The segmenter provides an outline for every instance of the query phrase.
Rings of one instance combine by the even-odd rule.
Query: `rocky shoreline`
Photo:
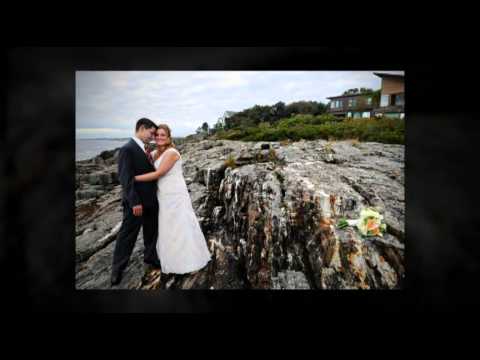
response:
[[[131,289],[402,289],[405,274],[404,263],[404,146],[349,141],[252,142],[197,140],[183,142],[178,148],[183,157],[185,177],[193,205],[212,254],[212,262],[200,271],[162,283],[158,271],[148,278],[143,280],[143,241],[141,232],[121,285],[114,288]],[[111,289],[109,282],[114,243],[122,220],[120,197],[121,189],[117,177],[118,149],[103,152],[95,158],[76,162],[76,289]],[[385,217],[388,233],[383,237],[362,238],[353,228],[339,229],[334,225],[341,217],[356,218],[363,206],[377,206]]]

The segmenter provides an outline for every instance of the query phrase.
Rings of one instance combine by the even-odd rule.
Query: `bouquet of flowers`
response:
[[[359,231],[362,235],[366,237],[371,236],[383,236],[383,234],[386,230],[386,224],[382,222],[383,216],[378,212],[370,208],[365,208],[360,211],[360,215],[359,219],[351,220],[341,219],[337,225],[337,227],[341,229],[350,226],[356,226]]]

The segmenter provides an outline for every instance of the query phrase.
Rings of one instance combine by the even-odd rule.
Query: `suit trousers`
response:
[[[125,202],[123,204],[123,221],[117,237],[114,251],[112,273],[122,273],[127,266],[133,250],[141,227],[143,227],[144,249],[144,262],[155,266],[160,267],[159,259],[156,248],[156,243],[158,235],[158,204],[156,201],[154,206],[147,207],[143,206],[142,216],[134,216],[132,208]]]

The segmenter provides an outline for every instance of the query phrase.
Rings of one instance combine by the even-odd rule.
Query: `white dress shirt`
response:
[[[144,153],[146,153],[145,148],[145,144],[137,137],[135,136],[131,138],[137,143]]]

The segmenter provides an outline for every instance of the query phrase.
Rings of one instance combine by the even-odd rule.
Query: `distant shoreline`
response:
[[[122,141],[130,139],[129,137],[125,138],[76,138],[76,140],[101,140],[118,141]]]
[[[76,161],[90,160],[94,158],[100,154],[104,151],[108,150],[112,150],[120,147],[127,142],[128,142],[128,138],[92,138],[86,139],[76,139],[75,158]]]
[[[113,150],[119,148],[129,141],[131,137],[125,138],[77,138],[76,141],[75,157],[75,161],[79,161],[90,160],[101,154],[104,151],[108,151]],[[174,136],[173,141],[178,145],[184,142],[184,138],[175,138]]]
[[[117,141],[126,141],[130,139],[132,137],[127,137],[125,138],[76,138],[76,142],[78,140],[100,140]],[[173,137],[173,140],[181,140],[185,138],[186,137]]]

